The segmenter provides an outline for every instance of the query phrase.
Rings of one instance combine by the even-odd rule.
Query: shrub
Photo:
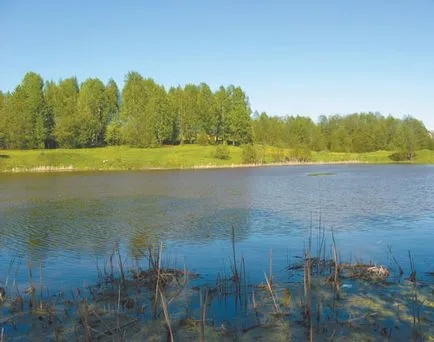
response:
[[[107,127],[105,134],[105,140],[106,144],[111,145],[120,145],[122,142],[122,124],[118,121],[112,121]]]
[[[271,157],[273,162],[284,162],[286,159],[285,153],[284,149],[280,148],[272,148],[271,153]]]
[[[207,134],[202,132],[202,133],[199,134],[197,138],[197,144],[202,146],[206,146],[209,145],[209,138]]]
[[[229,148],[226,144],[222,144],[217,146],[215,152],[214,157],[217,159],[226,160],[230,159],[230,152]]]
[[[308,162],[312,161],[312,154],[310,150],[306,148],[296,148],[291,152],[290,157],[291,160],[301,162]]]
[[[411,155],[409,152],[403,151],[398,151],[400,152],[396,152],[390,155],[389,154],[389,159],[390,159],[397,162],[402,161],[408,161],[413,159],[416,155],[414,152]]]
[[[244,145],[242,148],[242,160],[243,164],[254,164],[258,163],[258,152],[255,146],[253,145],[247,144],[249,145]]]

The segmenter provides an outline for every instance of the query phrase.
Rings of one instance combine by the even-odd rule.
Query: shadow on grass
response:
[[[0,159],[8,159],[11,157],[9,155],[1,154],[0,155]]]

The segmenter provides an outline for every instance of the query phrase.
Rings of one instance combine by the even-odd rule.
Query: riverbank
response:
[[[388,157],[394,152],[388,151],[382,151],[363,153],[312,152],[312,160],[308,162],[274,162],[275,149],[271,148],[265,148],[263,161],[259,164],[242,164],[242,148],[230,146],[230,158],[225,161],[214,157],[216,146],[182,145],[184,146],[173,146],[145,149],[126,147],[127,146],[84,149],[29,150],[0,150],[0,172],[59,172],[82,171],[110,171],[133,170],[196,169],[252,167],[271,165],[329,164],[342,164],[359,163],[382,164],[395,163]],[[434,151],[425,150],[416,152],[416,158],[410,163],[419,164],[434,164]]]

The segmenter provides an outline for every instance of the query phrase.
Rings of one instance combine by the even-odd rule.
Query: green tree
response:
[[[161,86],[157,85],[152,79],[144,79],[141,75],[136,72],[131,72],[127,75],[124,88],[122,94],[122,102],[121,119],[125,122],[124,133],[124,139],[128,144],[143,147],[148,147],[163,143],[171,138],[172,124],[170,114],[170,108],[169,103],[165,89]]]
[[[216,134],[216,142],[223,142],[227,137],[226,132],[226,128],[227,116],[230,110],[231,106],[231,97],[226,88],[222,86],[214,94],[216,109],[216,126],[215,130]]]
[[[156,85],[153,90],[154,92],[153,99],[153,103],[154,101],[152,112],[149,114],[153,116],[152,120],[154,128],[154,133],[157,141],[160,146],[165,142],[170,142],[172,138],[172,133],[173,127],[172,118],[170,112],[170,105],[168,96],[166,91],[164,87]]]
[[[123,135],[123,140],[130,145],[142,146],[148,146],[153,143],[152,134],[147,121],[145,110],[147,99],[146,87],[144,78],[138,72],[129,72],[126,77],[125,85],[122,92],[122,102],[121,117],[125,124]]]
[[[6,124],[5,109],[6,105],[7,95],[0,91],[0,149],[6,148],[5,139]]]
[[[428,131],[425,127],[422,122],[418,120],[411,117],[406,117],[401,122],[397,129],[395,137],[395,146],[400,150],[406,153],[409,160],[413,159],[417,150],[429,148],[430,144],[430,136]]]
[[[183,116],[180,122],[183,139],[190,143],[194,142],[201,130],[201,118],[199,104],[199,100],[200,92],[199,87],[193,84],[188,84],[184,87],[183,96]]]
[[[77,101],[79,93],[79,89],[77,79],[74,77],[59,81],[59,85],[52,82],[47,83],[45,94],[48,109],[53,119],[54,123],[53,135],[55,139],[57,146],[64,148],[73,148],[79,145],[77,140],[79,124],[76,118],[77,110]]]
[[[209,86],[205,83],[201,83],[199,86],[199,92],[197,102],[198,110],[199,114],[200,128],[201,133],[205,133],[209,136],[215,137],[216,135],[217,119],[218,117],[216,101],[214,95]]]
[[[169,118],[171,126],[170,143],[174,144],[182,142],[182,137],[183,135],[181,131],[181,123],[183,116],[183,92],[182,88],[178,86],[179,87],[170,87],[168,94],[168,104]]]
[[[107,84],[106,87],[106,115],[108,122],[119,120],[120,100],[120,95],[118,87],[116,83],[113,79],[110,79]]]
[[[112,120],[108,125],[106,129],[105,138],[105,143],[108,145],[121,145],[123,141],[122,132],[122,123],[118,120]]]
[[[225,140],[229,141],[233,144],[237,145],[251,143],[252,141],[252,132],[251,119],[250,117],[251,111],[248,99],[243,90],[239,87],[230,86],[227,91],[230,95],[230,108],[226,115],[224,122],[226,139]]]
[[[14,91],[8,99],[3,105],[3,119],[4,125],[3,140],[7,148],[16,149],[22,149],[43,148],[46,138],[46,110],[43,93],[43,80],[38,74],[30,72],[25,75],[21,84],[16,87]]]
[[[104,143],[105,128],[108,123],[109,119],[108,105],[106,89],[103,83],[98,79],[88,79],[81,84],[77,101],[77,110],[75,118],[77,130],[76,143],[76,147],[89,147],[100,146]]]

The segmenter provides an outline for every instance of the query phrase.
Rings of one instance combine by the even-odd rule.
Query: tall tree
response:
[[[177,87],[170,87],[168,94],[169,116],[171,124],[172,129],[171,130],[171,136],[170,140],[171,144],[182,143],[182,139],[183,135],[181,123],[185,116],[184,112],[183,99],[183,89],[179,86]]]
[[[0,91],[0,149],[2,149],[6,147],[5,142],[5,138],[6,122],[5,113],[6,99],[7,95],[3,94],[4,93]]]
[[[119,120],[120,99],[120,95],[118,87],[116,83],[113,79],[110,79],[107,84],[106,87],[106,91],[107,103],[106,107],[107,113],[107,119],[109,122]]]
[[[214,94],[216,105],[216,138],[217,142],[221,141],[225,141],[226,137],[225,131],[226,133],[226,123],[227,115],[230,111],[231,103],[230,104],[231,99],[230,95],[225,87],[221,86]]]
[[[395,146],[399,148],[402,151],[407,153],[407,157],[411,160],[414,158],[416,150],[429,148],[430,144],[430,136],[428,131],[425,127],[422,122],[418,120],[411,117],[406,117],[401,122],[397,130],[395,137]]]
[[[30,72],[25,75],[21,84],[17,86],[12,94],[4,106],[6,125],[4,135],[4,139],[8,148],[15,149],[22,149],[43,148],[46,137],[46,130],[45,119],[46,113],[43,92],[43,80],[37,73]]]
[[[230,95],[230,109],[225,119],[225,127],[226,139],[236,145],[248,143],[252,143],[252,132],[251,119],[250,117],[251,111],[248,99],[243,90],[239,87],[230,86],[228,92]]]
[[[108,122],[107,126],[104,131],[104,141],[109,145],[120,145],[122,142],[122,122],[120,118],[120,95],[119,90],[115,81],[110,79],[106,86],[107,108],[107,116]]]
[[[88,147],[101,146],[104,141],[105,128],[108,123],[109,117],[106,89],[103,83],[98,79],[89,79],[84,82],[81,85],[77,102],[77,114],[75,118],[77,125],[77,132],[76,143],[78,147]]]
[[[153,97],[155,102],[153,112],[154,116],[152,120],[154,128],[154,133],[158,144],[161,145],[165,142],[170,142],[172,138],[173,134],[173,120],[170,113],[170,105],[168,96],[163,86],[156,85],[154,89],[154,95]],[[152,113],[149,114],[152,115]]]
[[[200,92],[199,87],[193,84],[187,84],[184,88],[182,100],[183,112],[183,116],[181,121],[180,119],[181,130],[182,134],[182,138],[190,143],[194,142],[201,130],[201,115],[199,105],[199,100]]]
[[[200,131],[210,136],[215,136],[216,134],[217,119],[218,115],[215,97],[209,86],[205,83],[201,83],[199,86],[198,103],[197,103],[199,115],[200,127]]]
[[[125,86],[122,93],[122,109],[121,114],[122,118],[125,122],[124,139],[128,144],[143,147],[148,147],[163,143],[166,140],[170,138],[171,125],[167,95],[163,87],[158,86],[152,79],[144,79],[138,72],[129,72],[126,78]]]
[[[53,118],[54,124],[53,135],[55,139],[57,146],[64,148],[73,148],[79,146],[77,139],[80,122],[78,122],[76,118],[77,110],[77,103],[79,91],[78,83],[76,77],[61,80],[58,85],[53,82],[47,82],[45,94],[48,108]]]

